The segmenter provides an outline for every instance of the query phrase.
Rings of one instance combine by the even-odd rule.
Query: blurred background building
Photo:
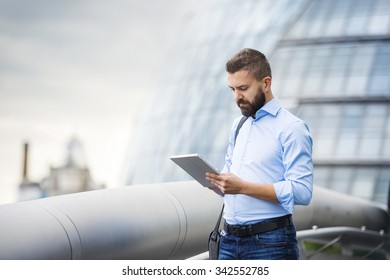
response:
[[[180,34],[180,42],[170,53],[162,73],[160,90],[155,93],[138,126],[129,152],[126,185],[134,184],[173,181],[188,179],[187,175],[169,160],[170,155],[186,153],[199,153],[220,169],[223,167],[228,135],[232,122],[240,113],[234,102],[226,83],[225,62],[234,54],[244,47],[255,48],[265,53],[269,58],[273,72],[273,92],[280,100],[282,105],[295,113],[308,123],[314,140],[314,183],[350,195],[382,203],[386,203],[390,177],[390,0],[293,0],[248,0],[242,1],[210,1],[203,11],[188,17]]]
[[[29,164],[29,145],[28,141],[23,144],[23,173],[22,180],[19,186],[17,200],[22,201],[52,196],[95,190],[104,188],[106,186],[95,183],[91,176],[90,171],[86,163],[82,145],[80,141],[74,136],[68,143],[66,149],[66,158],[64,164],[58,167],[50,167],[48,176],[43,178],[38,182],[31,181],[28,175]]]

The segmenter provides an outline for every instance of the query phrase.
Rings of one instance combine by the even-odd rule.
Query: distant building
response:
[[[42,188],[44,189],[48,196],[60,195],[93,190],[105,188],[103,187],[105,186],[96,184],[92,179],[89,169],[86,165],[86,163],[83,151],[82,145],[78,139],[74,138],[70,140],[67,146],[67,158],[65,164],[59,167],[51,167],[49,176],[42,181]]]
[[[40,183],[34,183],[24,178],[19,188],[19,200],[24,200],[40,198],[48,196],[54,196],[100,189],[104,188],[104,185],[99,185],[94,182],[92,178],[84,157],[82,145],[78,139],[74,138],[70,140],[67,146],[67,151],[66,160],[63,166],[50,168],[50,174],[46,177],[42,179]],[[27,166],[25,168],[27,171]]]
[[[31,181],[29,178],[28,173],[28,163],[29,149],[29,145],[26,141],[23,145],[23,162],[22,181],[19,186],[17,200],[20,201],[42,198],[46,196],[40,184],[41,183]]]

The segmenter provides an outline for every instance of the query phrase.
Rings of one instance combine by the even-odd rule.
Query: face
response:
[[[263,82],[256,80],[254,76],[249,72],[245,70],[241,70],[232,74],[228,72],[228,84],[230,88],[234,94],[235,100],[243,115],[248,117],[253,116],[254,117],[256,113],[266,102],[266,98],[265,94],[263,90]]]

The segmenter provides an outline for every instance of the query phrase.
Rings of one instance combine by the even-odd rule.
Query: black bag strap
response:
[[[248,118],[249,117],[243,116],[240,120],[236,129],[234,141],[234,145],[235,144],[237,137],[241,128],[244,123]]]
[[[248,118],[249,117],[243,116],[240,120],[237,126],[235,134],[234,143],[235,145],[236,140],[240,130],[244,123]],[[219,231],[217,230],[219,229],[222,217],[224,208],[224,204],[223,204],[220,215],[219,216],[215,227],[215,231]]]
[[[214,230],[216,232],[218,231],[220,226],[223,214],[224,208],[224,203],[223,205],[220,213],[216,224]]]

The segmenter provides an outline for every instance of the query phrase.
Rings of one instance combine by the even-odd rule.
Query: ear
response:
[[[263,91],[265,92],[269,92],[271,90],[272,78],[269,76],[267,76],[263,78]]]

